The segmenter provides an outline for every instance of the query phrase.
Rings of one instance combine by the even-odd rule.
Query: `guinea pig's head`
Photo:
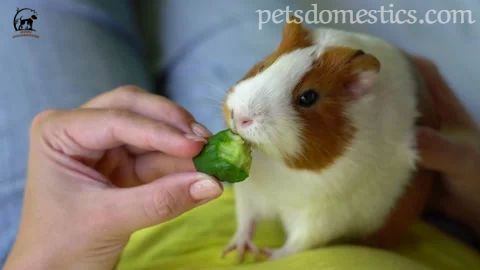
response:
[[[257,150],[272,158],[282,159],[290,168],[319,170],[327,166],[346,150],[355,133],[355,125],[346,110],[349,104],[362,97],[372,87],[380,67],[379,61],[372,55],[354,48],[344,47],[325,47],[318,44],[313,39],[310,31],[294,21],[285,24],[281,42],[275,51],[265,59],[257,64],[235,85],[228,92],[223,104],[224,118],[228,127],[241,136]]]

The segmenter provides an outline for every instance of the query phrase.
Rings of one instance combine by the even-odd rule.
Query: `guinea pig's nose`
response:
[[[241,126],[243,127],[247,127],[251,125],[253,121],[254,120],[248,117],[241,117],[238,121]]]
[[[232,117],[236,125],[237,125],[242,128],[245,128],[249,126],[253,123],[253,118],[249,116],[241,114],[242,113],[234,113],[232,110]]]

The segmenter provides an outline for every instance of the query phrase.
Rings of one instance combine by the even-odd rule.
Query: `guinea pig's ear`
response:
[[[283,28],[283,33],[282,40],[279,46],[279,50],[283,50],[287,51],[292,49],[299,48],[307,47],[312,45],[312,39],[311,41],[310,31],[303,26],[301,19],[294,16],[289,16],[288,20]]]
[[[305,28],[304,27],[301,22],[301,19],[294,16],[289,16],[284,27],[283,28],[283,38],[293,38],[306,32]]]
[[[361,50],[356,50],[351,57],[348,63],[352,72],[351,77],[347,85],[347,90],[355,97],[359,97],[364,95],[372,87],[375,82],[381,66],[380,61],[376,57],[371,54],[367,54]]]

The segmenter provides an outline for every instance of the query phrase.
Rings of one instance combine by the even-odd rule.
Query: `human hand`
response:
[[[433,100],[434,106],[441,125],[440,132],[424,127],[418,129],[417,141],[420,153],[420,166],[439,172],[441,176],[441,181],[435,183],[431,204],[435,208],[443,212],[451,218],[467,224],[480,233],[480,185],[480,133],[476,124],[445,81],[434,64],[425,59],[415,58],[414,60],[421,74],[424,78]]]
[[[147,93],[135,87],[128,86],[100,95],[79,108],[72,110],[47,111],[40,114],[33,120],[30,132],[30,151],[23,209],[20,226],[16,241],[4,269],[113,269],[131,234],[137,230],[170,220],[193,208],[219,197],[223,190],[222,184],[210,177],[195,171],[192,158],[200,152],[207,137],[211,135],[203,126],[196,124],[193,117],[181,107],[162,97]]]

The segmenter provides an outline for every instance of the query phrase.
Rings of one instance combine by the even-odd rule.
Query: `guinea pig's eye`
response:
[[[309,89],[301,94],[298,98],[297,100],[297,104],[300,106],[308,108],[309,107],[316,103],[316,102],[319,98],[319,94],[314,90],[313,89]]]

